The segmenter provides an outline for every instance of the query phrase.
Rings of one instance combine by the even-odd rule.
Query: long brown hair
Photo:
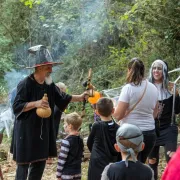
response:
[[[137,58],[133,58],[133,60],[132,58],[128,65],[128,70],[130,71],[128,71],[126,79],[127,83],[134,83],[136,86],[141,84],[142,81],[144,77],[145,68],[143,62]]]

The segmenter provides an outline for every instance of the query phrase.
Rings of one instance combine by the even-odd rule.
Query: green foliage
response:
[[[29,36],[28,23],[29,16],[30,10],[26,7],[19,1],[10,0],[8,1],[2,0],[0,3],[0,12],[1,10],[0,19],[1,23],[0,24],[0,72],[0,79],[1,85],[4,89],[0,91],[0,95],[1,97],[5,95],[4,91],[7,91],[6,84],[5,80],[4,82],[4,77],[5,73],[16,67],[16,53],[14,53],[19,45],[24,42],[27,37]]]
[[[0,59],[2,63],[0,67],[1,72],[0,77],[2,79],[5,72],[19,63],[24,64],[26,60],[22,53],[18,51],[19,47],[23,47],[23,53],[30,45],[42,44],[46,45],[55,55],[53,56],[55,60],[61,59],[64,63],[55,73],[55,81],[63,81],[69,86],[70,92],[75,93],[83,92],[82,82],[86,80],[89,68],[93,68],[93,76],[92,81],[98,90],[120,86],[125,83],[125,77],[127,64],[130,59],[134,57],[140,57],[145,64],[147,74],[152,61],[158,58],[166,60],[169,64],[170,69],[179,67],[180,63],[179,59],[180,53],[180,20],[179,16],[180,10],[180,5],[178,0],[166,1],[168,0],[115,0],[100,2],[102,1],[68,0],[64,1],[48,0],[23,0],[17,1],[11,0],[7,1],[3,0],[1,3],[1,13],[0,18],[1,22],[0,29]]]
[[[38,6],[41,2],[41,0],[20,0],[20,2],[24,3],[24,5],[29,7],[30,8],[34,7],[32,6],[37,4]]]
[[[0,103],[4,102],[6,99],[5,97],[7,96],[7,92],[6,88],[1,84],[4,84],[4,82],[0,81],[0,85],[1,83],[0,88]]]

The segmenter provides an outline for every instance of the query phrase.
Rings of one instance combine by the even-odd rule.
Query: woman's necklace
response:
[[[165,93],[162,88],[162,84],[155,84],[156,88],[157,86],[158,92],[158,101],[159,99],[158,107],[158,114],[157,118],[158,120],[161,116],[165,105],[163,102],[165,94]]]
[[[165,105],[163,102],[163,99],[160,103],[159,101],[158,108],[158,118],[157,116],[158,120],[161,116]]]

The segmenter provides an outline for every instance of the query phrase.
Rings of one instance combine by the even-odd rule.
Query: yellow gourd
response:
[[[50,117],[51,113],[51,108],[50,107],[48,108],[37,108],[36,111],[37,115],[42,118],[46,118]],[[42,99],[48,101],[47,93],[46,95],[45,93]]]

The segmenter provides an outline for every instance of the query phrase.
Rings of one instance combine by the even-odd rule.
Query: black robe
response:
[[[59,109],[56,105],[54,108],[54,119],[56,134],[56,140],[59,132],[59,127],[61,119],[62,114],[63,112],[59,110]]]
[[[13,108],[16,119],[15,119],[11,149],[11,153],[13,153],[13,158],[17,163],[21,164],[34,162],[38,161],[45,160],[49,157],[57,157],[56,143],[56,139],[54,123],[54,105],[57,105],[60,110],[63,111],[71,100],[72,97],[69,95],[59,91],[55,84],[48,85],[45,83],[41,85],[35,81],[33,74],[24,79],[24,80],[20,82],[17,88],[17,94],[14,101]],[[51,117],[47,118],[42,118],[38,117],[36,113],[36,108],[26,112],[23,112],[24,107],[26,106],[28,102],[36,101],[42,99],[44,93],[47,93],[48,99],[49,104],[52,111]]]

